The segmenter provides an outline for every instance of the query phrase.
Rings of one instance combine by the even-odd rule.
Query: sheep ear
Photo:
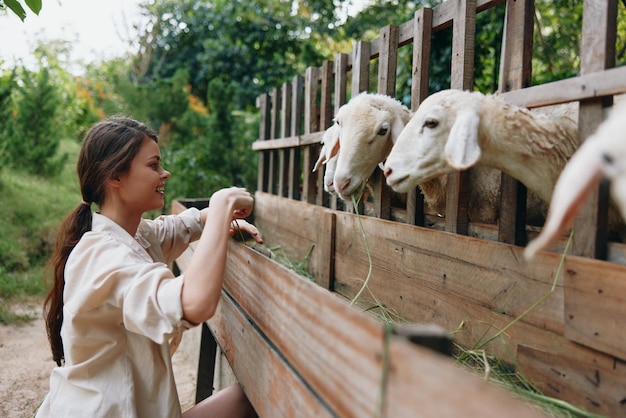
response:
[[[320,167],[336,155],[339,151],[339,133],[340,131],[337,125],[333,125],[326,131],[322,139],[323,145],[318,158],[312,171],[314,172]]]
[[[480,157],[481,153],[480,147],[478,143],[478,130],[480,119],[477,113],[473,111],[464,111],[459,113],[451,129],[445,148],[445,153],[448,163],[454,168],[460,170],[466,169],[475,164]]]
[[[401,132],[404,128],[405,127],[405,123],[402,118],[401,115],[396,115],[393,120],[392,122],[391,131],[391,139],[393,144],[395,144]]]
[[[590,191],[597,187],[603,176],[601,150],[596,149],[596,144],[588,139],[571,158],[560,175],[553,192],[546,221],[538,237],[527,245],[525,252],[525,257],[530,260],[538,251],[546,248],[554,242],[560,235],[568,230],[572,225]]]

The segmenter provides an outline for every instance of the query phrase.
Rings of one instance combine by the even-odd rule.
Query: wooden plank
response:
[[[583,20],[581,50],[581,74],[588,74],[614,67],[615,63],[615,44],[617,5],[617,0],[610,0],[603,2],[585,2],[583,9]],[[574,237],[572,248],[572,254],[605,259],[607,255],[607,249],[608,223],[607,219],[609,192],[607,187],[601,187],[591,191],[586,198],[575,221],[574,226],[577,232]],[[603,120],[603,99],[581,101],[579,111],[579,139],[581,143],[594,133]]]
[[[272,89],[271,97],[271,115],[270,134],[270,138],[278,138],[280,134],[280,129],[282,125],[281,120],[281,112],[282,106],[281,102],[282,96],[282,92],[280,87]]]
[[[320,76],[318,67],[308,67],[306,73],[305,81],[304,124],[304,133],[307,134],[320,131],[319,120],[319,108],[317,100],[317,95]],[[302,193],[301,200],[310,203],[315,203],[318,192],[317,187],[317,181],[318,173],[313,173],[312,170],[318,157],[319,153],[317,154],[309,147],[304,147],[302,155],[302,168],[303,172]]]
[[[623,319],[626,313],[626,267],[598,260],[590,260],[572,256],[567,258],[565,266],[566,272],[564,277],[565,297],[564,311],[565,315],[565,335],[572,340],[602,352],[614,355],[626,361],[626,334],[623,329]]]
[[[533,29],[534,4],[533,0],[520,1],[507,3],[502,51],[502,59],[500,75],[500,91],[508,91],[528,87],[531,81]],[[523,184],[505,173],[501,173],[501,179],[500,208],[498,224],[498,241],[518,245],[526,245],[526,238],[525,234],[527,190]]]
[[[428,84],[432,30],[432,9],[424,7],[417,10],[414,15],[413,22],[413,48],[412,71],[411,100],[411,111],[416,111],[420,104],[428,95]],[[407,212],[406,217],[406,223],[425,226],[424,200],[421,192],[417,186],[406,195],[407,202],[406,207]]]
[[[319,126],[321,130],[325,130],[333,124],[333,108],[332,103],[333,81],[334,61],[325,60],[321,68],[320,76],[321,78],[320,116]],[[322,206],[329,207],[331,194],[324,192],[324,187],[323,170],[316,171],[317,181],[317,188],[318,192],[316,196],[316,203]],[[321,151],[321,145],[313,145],[314,152],[317,157]]]
[[[255,198],[255,223],[262,233],[265,241],[271,248],[276,248],[276,252],[281,251],[294,263],[301,263],[310,252],[307,269],[316,279],[321,286],[328,288],[333,280],[334,257],[334,212],[319,206],[311,205],[263,193],[256,193]]]
[[[259,109],[260,114],[259,133],[259,140],[257,142],[270,138],[270,122],[271,112],[269,95],[265,94],[260,96],[257,102],[257,106]],[[269,155],[265,152],[259,152],[257,182],[257,190],[267,191],[269,164]]]
[[[333,115],[336,114],[341,106],[346,103],[347,80],[348,64],[349,54],[337,53],[335,56],[335,67],[334,71],[335,75],[334,94],[334,106]]]
[[[292,103],[291,102],[293,94],[291,83],[284,83],[281,90],[282,94],[281,101],[281,111],[282,115],[280,132],[282,137],[290,136]],[[289,192],[289,178],[290,174],[289,167],[289,161],[290,155],[289,150],[279,150],[278,153],[279,162],[278,167],[278,194],[282,196],[288,196]]]
[[[291,135],[298,135],[302,133],[303,107],[303,101],[304,89],[303,85],[304,81],[303,77],[299,76],[295,76],[292,82],[292,91],[293,95],[292,102],[292,122],[290,131]],[[289,149],[289,174],[288,197],[294,199],[300,199],[301,157],[301,149],[298,147]]]
[[[453,30],[451,76],[451,88],[471,91],[473,84],[474,48],[475,38],[476,10],[476,0],[460,0],[454,3],[455,10]],[[469,170],[454,172],[447,175],[447,195],[445,219],[446,231],[464,234],[468,234],[469,212]]]
[[[352,70],[352,84],[351,93],[353,97],[360,93],[368,90],[369,85],[369,81],[371,49],[371,43],[364,41],[357,41],[354,49],[352,52],[353,61]]]
[[[546,395],[559,399],[563,399],[592,413],[604,416],[617,417],[626,416],[626,388],[624,384],[626,377],[626,363],[601,353],[589,350],[585,352],[578,352],[563,351],[557,354],[532,347],[519,345],[517,360],[524,371],[524,376]]]
[[[298,417],[305,411],[315,417],[331,417],[335,416],[328,409],[284,360],[279,352],[273,349],[256,329],[250,325],[249,319],[240,311],[233,300],[224,293],[214,317],[207,322],[209,326],[251,403],[260,417]]]
[[[319,130],[318,132],[283,138],[260,141],[254,141],[252,144],[252,149],[257,151],[278,149],[285,148],[304,146],[312,144],[316,144],[320,142],[324,132]]]
[[[296,134],[292,132],[292,120],[293,106],[292,102],[293,98],[293,87],[291,81],[283,84],[281,91],[282,92],[281,105],[282,109],[281,110],[282,115],[280,133],[281,131],[281,138],[289,137]]]
[[[514,399],[497,387],[489,385],[477,377],[458,369],[453,361],[428,349],[411,345],[402,338],[386,334],[384,325],[363,312],[358,311],[327,291],[240,244],[231,242],[224,287],[251,320],[309,386],[338,417],[382,416],[413,417],[418,410],[425,416],[448,416],[515,417],[540,416],[538,412]],[[388,371],[387,390],[381,390],[381,378],[383,369]],[[246,352],[256,352],[252,347]]]
[[[570,102],[580,100],[610,96],[626,92],[626,66],[614,68],[535,86],[515,91],[507,92],[501,95],[508,103],[531,108]]]
[[[386,95],[391,97],[395,97],[396,87],[396,79],[398,40],[398,27],[393,25],[388,25],[380,29],[379,48],[380,46],[378,73],[378,93]],[[391,199],[392,191],[386,184],[385,178],[380,169],[376,168],[370,180],[373,187],[374,216],[384,219],[390,219],[391,215]]]
[[[360,286],[367,275],[368,257],[361,234],[366,235],[373,267],[386,274],[380,285],[382,290],[390,281],[394,283],[394,287],[388,286],[386,292],[392,292],[394,300],[388,298],[389,306],[398,307],[405,303],[399,290],[393,288],[404,282],[403,292],[412,293],[409,286],[427,287],[450,298],[461,300],[493,311],[512,319],[520,315],[549,291],[553,283],[560,256],[552,253],[544,253],[532,263],[525,261],[520,247],[437,231],[430,229],[362,216],[360,222],[355,214],[338,213],[336,224],[335,283],[354,281],[353,287]],[[563,333],[563,296],[561,271],[556,289],[550,298],[527,315],[522,321],[559,334]],[[437,316],[447,316],[448,312],[437,312]],[[377,281],[377,277],[373,275],[371,280]]]

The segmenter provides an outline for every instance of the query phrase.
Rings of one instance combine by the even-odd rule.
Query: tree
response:
[[[211,1],[169,0],[143,6],[150,21],[141,38],[141,50],[135,62],[135,73],[139,82],[146,82],[154,79],[171,77],[178,68],[185,68],[189,70],[192,93],[199,97],[206,97],[208,84],[212,79],[219,78],[237,85],[233,98],[238,109],[254,108],[256,97],[300,73],[309,65],[318,65],[323,58],[315,48],[306,48],[311,33],[315,33],[333,20],[335,7],[332,2],[323,1],[309,2],[287,2],[279,0],[254,1],[248,0],[233,2],[225,0]]]
[[[24,21],[27,15],[25,10],[19,0],[0,0],[0,9],[4,9],[8,8],[15,14],[23,21]],[[42,0],[25,0],[26,6],[33,12],[38,15],[42,7]]]
[[[0,166],[4,166],[7,161],[6,147],[8,142],[7,138],[9,133],[9,123],[11,122],[13,114],[12,98],[12,94],[16,87],[16,78],[15,69],[9,73],[0,75]]]
[[[15,117],[9,125],[9,131],[6,149],[12,166],[20,169],[24,169],[34,174],[44,176],[56,175],[63,167],[67,158],[67,154],[58,158],[57,153],[60,141],[59,129],[55,124],[55,119],[60,102],[55,86],[50,81],[50,74],[47,69],[43,69],[36,73],[25,70],[21,80],[23,84],[17,88]]]

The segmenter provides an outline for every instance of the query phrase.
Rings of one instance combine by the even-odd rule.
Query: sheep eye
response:
[[[377,134],[379,136],[383,136],[387,134],[389,129],[389,127],[388,126],[384,126],[382,127],[381,127]]]
[[[610,165],[613,165],[614,161],[614,158],[610,155],[606,153],[602,153],[602,158],[604,161],[605,162]]]
[[[434,119],[426,119],[423,126],[427,128],[432,129],[438,126],[438,121]]]

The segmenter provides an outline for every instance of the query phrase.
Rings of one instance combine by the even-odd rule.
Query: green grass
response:
[[[81,201],[75,170],[75,164],[80,144],[72,140],[63,140],[59,152],[69,154],[68,163],[60,175],[54,178],[42,178],[7,168],[1,169],[0,184],[0,192],[2,196],[0,203],[0,286],[0,324],[19,324],[31,319],[30,315],[21,313],[20,305],[34,300],[40,302],[47,292],[48,287],[43,277],[44,267],[54,246],[56,231],[61,219]]]

